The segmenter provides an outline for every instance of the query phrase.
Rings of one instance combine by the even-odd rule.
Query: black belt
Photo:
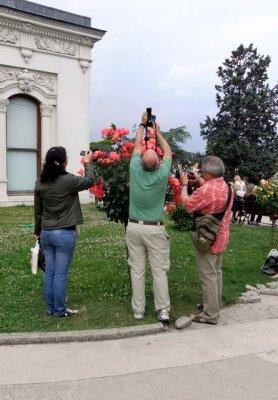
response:
[[[146,225],[158,226],[163,225],[163,221],[142,221],[133,219],[129,219],[129,222],[141,224]]]

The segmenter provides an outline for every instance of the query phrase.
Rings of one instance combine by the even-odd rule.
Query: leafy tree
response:
[[[201,125],[201,134],[207,141],[207,155],[219,155],[223,160],[227,168],[227,174],[230,179],[236,172],[246,176],[255,183],[263,177],[269,178],[277,170],[278,146],[277,121],[278,97],[278,85],[270,88],[268,82],[267,70],[271,60],[269,56],[258,55],[256,48],[251,43],[247,48],[242,45],[233,51],[230,58],[225,60],[222,66],[218,68],[217,74],[221,80],[221,84],[215,86],[217,92],[216,97],[218,111],[214,119],[207,116],[205,122]]]
[[[191,163],[192,153],[185,151],[182,147],[191,136],[189,132],[187,130],[185,126],[182,126],[177,128],[171,129],[167,132],[162,132],[165,139],[166,139],[170,146],[173,153],[173,165],[182,164],[180,165],[186,166]]]

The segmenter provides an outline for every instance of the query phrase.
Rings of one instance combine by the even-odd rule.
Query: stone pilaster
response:
[[[51,123],[51,119],[53,107],[52,105],[42,103],[40,104],[41,124],[41,146],[42,158],[44,157],[47,151],[52,145],[52,140]]]
[[[0,99],[0,200],[7,200],[7,180],[6,159],[6,119],[7,107],[9,103],[9,99]]]

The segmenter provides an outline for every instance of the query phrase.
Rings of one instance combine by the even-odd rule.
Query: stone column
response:
[[[8,200],[7,191],[7,178],[6,157],[6,136],[7,132],[6,131],[7,107],[9,103],[9,99],[0,99],[0,200],[4,201]]]
[[[42,160],[43,160],[47,151],[52,145],[52,141],[51,122],[51,118],[53,106],[47,104],[42,103],[40,104],[41,122],[41,150]]]

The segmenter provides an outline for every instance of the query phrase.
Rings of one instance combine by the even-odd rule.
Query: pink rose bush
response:
[[[128,221],[129,189],[129,164],[134,148],[134,140],[130,140],[126,137],[130,134],[127,128],[117,128],[113,123],[110,128],[105,128],[101,130],[103,141],[99,142],[100,146],[105,143],[110,149],[106,151],[100,149],[93,151],[93,161],[95,168],[96,181],[93,186],[89,189],[91,194],[95,196],[97,200],[101,200],[103,204],[102,208],[106,213],[109,219],[117,222],[120,221],[126,225]],[[149,141],[142,141],[142,154],[148,149],[152,149],[156,151],[160,160],[163,156],[163,151],[157,145],[154,133],[152,129],[148,129],[148,135]],[[82,156],[79,174],[84,175],[84,159]]]

